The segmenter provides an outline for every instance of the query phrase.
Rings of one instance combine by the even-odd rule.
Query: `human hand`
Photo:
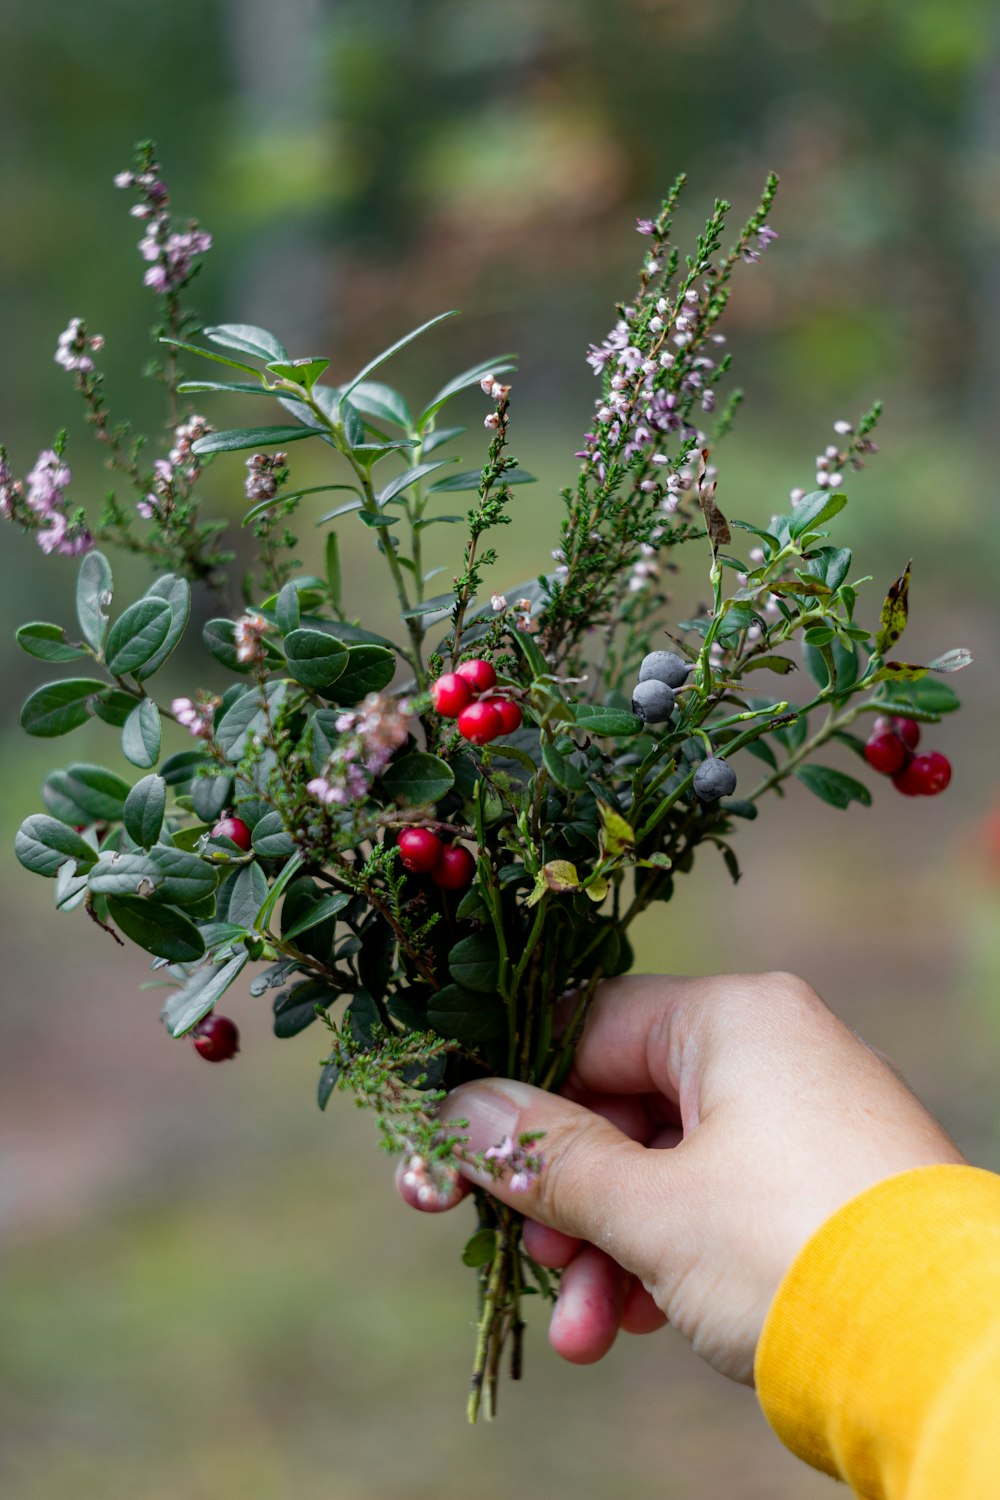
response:
[[[442,1106],[444,1116],[468,1119],[468,1147],[473,1153],[525,1132],[541,1131],[545,1166],[537,1181],[521,1192],[468,1166],[462,1174],[526,1215],[525,1248],[542,1265],[565,1268],[549,1334],[555,1350],[574,1363],[591,1363],[608,1351],[619,1329],[641,1334],[671,1322],[690,1340],[695,1350],[724,1374],[751,1384],[755,1350],[768,1307],[788,1266],[813,1232],[843,1203],[887,1176],[916,1166],[964,1161],[949,1138],[884,1061],[834,1016],[807,983],[781,973],[690,978],[633,975],[600,985],[563,1095],[500,1078],[455,1089]]]

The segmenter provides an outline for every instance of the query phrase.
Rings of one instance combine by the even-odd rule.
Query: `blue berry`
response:
[[[632,711],[647,724],[660,724],[670,719],[674,709],[674,695],[670,687],[657,680],[651,679],[637,683],[632,696]]]
[[[737,784],[737,777],[731,766],[725,760],[715,757],[709,757],[698,766],[693,779],[693,786],[696,796],[703,801],[715,801],[722,797],[732,796]]]
[[[640,666],[638,680],[641,684],[651,680],[661,682],[673,690],[684,684],[691,669],[690,664],[675,653],[661,650],[646,654]]]

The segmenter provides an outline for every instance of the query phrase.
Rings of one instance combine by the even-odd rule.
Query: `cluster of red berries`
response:
[[[473,744],[484,745],[501,736],[514,733],[522,725],[522,713],[517,703],[501,696],[481,696],[491,694],[497,683],[496,673],[489,663],[481,658],[463,662],[455,672],[442,675],[430,687],[434,707],[442,717],[456,719],[459,733]]]
[[[936,795],[944,791],[951,779],[952,767],[947,758],[939,752],[914,754],[920,739],[920,726],[915,720],[883,716],[876,719],[872,733],[865,746],[865,759],[877,772],[891,777],[895,787],[906,796]]]
[[[472,854],[462,845],[444,843],[430,828],[413,827],[401,831],[398,840],[401,862],[408,871],[417,874],[429,874],[436,884],[447,890],[464,890],[470,885],[475,874],[476,863]]]

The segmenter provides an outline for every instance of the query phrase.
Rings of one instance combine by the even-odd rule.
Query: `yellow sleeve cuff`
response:
[[[757,1352],[755,1372],[758,1395],[766,1417],[786,1446],[812,1466],[846,1480],[864,1500],[983,1500],[1000,1495],[1000,1176],[965,1165],[922,1167],[884,1180],[840,1208],[807,1243],[785,1276],[767,1316]]]

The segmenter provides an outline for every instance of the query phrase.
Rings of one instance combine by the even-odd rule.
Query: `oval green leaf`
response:
[[[42,622],[32,622],[21,626],[16,633],[17,642],[25,652],[38,659],[57,662],[79,659],[90,654],[85,647],[71,644],[66,640],[64,629],[54,624]]]
[[[443,759],[430,753],[417,751],[410,753],[391,763],[381,777],[382,784],[395,800],[414,805],[422,805],[436,802],[448,792],[454,784],[454,775],[449,765]]]
[[[36,737],[55,737],[69,732],[83,724],[91,717],[95,696],[106,688],[106,683],[93,679],[67,679],[42,687],[31,694],[22,707],[20,714],[20,726],[29,734]]]
[[[249,954],[243,951],[221,966],[205,966],[191,975],[184,986],[169,998],[161,1014],[169,1034],[175,1038],[185,1035],[210,1011],[239,975],[247,963]]]
[[[76,601],[78,618],[84,639],[95,651],[100,651],[108,621],[107,611],[111,603],[113,586],[112,570],[108,560],[99,551],[90,551],[82,560],[77,580]]]
[[[166,784],[160,776],[154,774],[141,779],[129,792],[124,805],[123,819],[126,830],[135,843],[145,849],[151,849],[159,837],[162,827],[166,806]]]
[[[126,609],[111,628],[108,636],[105,658],[108,669],[115,676],[136,671],[150,660],[164,643],[170,630],[172,611],[165,599],[144,598],[137,601]]]
[[[159,711],[155,702],[147,698],[140,701],[131,712],[122,729],[122,750],[125,758],[139,768],[149,768],[155,765],[159,757],[161,744],[161,731]]]
[[[196,962],[205,952],[204,938],[193,922],[183,913],[169,906],[161,906],[137,896],[109,896],[108,911],[111,918],[125,935],[146,951],[174,963]]]
[[[15,851],[17,859],[29,871],[48,878],[53,878],[67,861],[75,861],[79,870],[88,869],[98,859],[95,850],[71,827],[53,817],[43,814],[34,814],[24,820],[15,838]]]
[[[333,684],[345,670],[348,660],[348,648],[337,639],[321,631],[306,628],[294,630],[283,641],[290,674],[305,687],[321,690]]]

